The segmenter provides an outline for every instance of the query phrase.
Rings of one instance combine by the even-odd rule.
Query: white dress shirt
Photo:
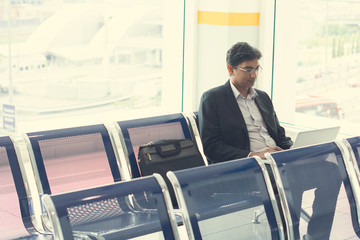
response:
[[[276,146],[275,142],[269,134],[260,112],[255,102],[256,92],[254,88],[250,88],[248,96],[245,98],[236,88],[230,81],[232,90],[235,98],[236,99],[246,124],[248,130],[250,142],[250,152],[260,152],[266,148],[272,146]]]

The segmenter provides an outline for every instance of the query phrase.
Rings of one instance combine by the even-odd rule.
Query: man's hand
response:
[[[249,157],[256,156],[254,155],[258,156],[263,159],[267,159],[265,157],[265,153],[269,152],[269,153],[273,152],[282,151],[283,149],[277,146],[271,146],[273,147],[268,147],[262,151],[260,152],[251,152],[249,156]]]

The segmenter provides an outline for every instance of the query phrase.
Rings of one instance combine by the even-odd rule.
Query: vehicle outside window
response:
[[[308,114],[315,116],[319,116],[329,118],[335,119],[339,119],[339,120],[344,118],[344,114],[343,110],[339,107],[337,102],[334,100],[327,98],[316,96],[300,96],[297,98],[296,105],[296,112]]]

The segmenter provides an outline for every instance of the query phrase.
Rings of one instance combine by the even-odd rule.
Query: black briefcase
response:
[[[164,179],[167,185],[173,204],[177,205],[176,204],[175,195],[172,187],[169,180],[167,179],[166,174],[169,171],[175,171],[194,167],[203,166],[204,162],[202,156],[197,148],[194,144],[190,139],[169,139],[165,140],[161,140],[143,145],[139,146],[138,159],[138,163],[140,172],[142,176],[152,175],[153,173],[157,173],[161,175]]]

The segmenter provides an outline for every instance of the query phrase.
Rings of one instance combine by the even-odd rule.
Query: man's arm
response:
[[[199,129],[204,149],[204,152],[208,159],[210,163],[214,163],[219,162],[241,158],[247,157],[251,151],[242,149],[237,148],[225,143],[223,140],[220,124],[220,118],[224,118],[229,116],[223,116],[219,108],[218,100],[215,92],[207,92],[202,95],[199,110]]]
[[[256,89],[258,96],[256,99],[256,102],[267,126],[269,133],[271,136],[275,141],[278,147],[282,148],[283,149],[289,149],[293,144],[291,138],[287,137],[285,134],[285,130],[280,124],[273,106],[272,102],[270,98],[267,94],[266,92]]]
[[[287,137],[285,133],[285,129],[282,127],[281,126],[276,115],[276,113],[273,114],[275,114],[277,129],[277,134],[278,138],[277,141],[277,145],[283,149],[290,149],[290,148],[293,144],[293,142],[290,137]]]

